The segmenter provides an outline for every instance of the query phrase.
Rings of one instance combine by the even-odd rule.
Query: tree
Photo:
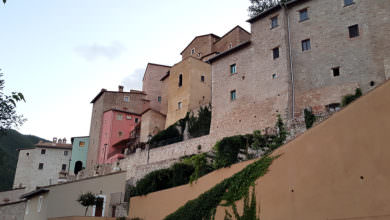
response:
[[[0,135],[2,135],[8,130],[13,127],[17,127],[21,125],[25,122],[25,120],[22,115],[18,115],[16,112],[16,103],[21,101],[25,101],[25,99],[22,93],[18,92],[12,92],[11,95],[7,95],[3,93],[4,85],[4,81],[1,77],[4,75],[0,72]]]
[[[251,17],[254,17],[259,14],[274,6],[275,6],[281,3],[287,2],[289,0],[250,0],[251,4],[248,9],[250,18]]]
[[[4,5],[6,2],[6,0],[3,0]]]
[[[86,216],[88,209],[89,206],[92,206],[97,204],[97,198],[93,193],[89,192],[81,194],[77,200],[82,206],[86,207],[85,213],[85,217]]]

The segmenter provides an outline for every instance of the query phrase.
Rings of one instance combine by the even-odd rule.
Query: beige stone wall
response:
[[[34,197],[27,200],[26,203],[24,220],[46,220],[47,218],[48,208],[50,204],[47,199],[49,194],[50,193],[44,193],[42,194]],[[41,209],[39,210],[38,208],[40,197],[42,202],[41,205]],[[57,204],[59,203],[57,200]]]
[[[12,203],[8,204],[0,205],[0,220],[24,220],[26,202],[22,201],[23,202]]]
[[[185,116],[188,111],[194,110],[203,105],[210,103],[211,97],[211,90],[210,81],[211,83],[210,65],[192,57],[189,57],[173,66],[170,71],[170,75],[168,79],[168,109],[166,122],[165,126],[166,128]],[[180,73],[183,77],[183,83],[181,87],[178,86]],[[201,75],[205,75],[205,81],[201,83]],[[178,102],[182,103],[181,109],[178,108]]]
[[[137,114],[141,114],[143,110],[143,106],[147,103],[144,100],[145,96],[146,95],[138,92],[119,92],[107,91],[102,94],[93,104],[92,115],[90,127],[90,139],[88,151],[87,162],[87,170],[93,169],[93,166],[97,164],[98,152],[100,141],[100,135],[102,123],[103,116],[103,112],[113,108],[116,109],[132,112]],[[125,96],[129,97],[129,102],[125,102],[124,99]]]
[[[182,56],[182,60],[183,60],[191,56],[192,57],[199,59],[204,56],[209,54],[212,53],[213,44],[218,38],[214,35],[208,34],[210,35],[199,36],[194,39],[182,52],[181,54]],[[195,53],[191,55],[191,51],[194,47],[195,49]],[[200,54],[200,55],[197,54],[201,53]]]
[[[145,143],[148,141],[148,137],[149,135],[153,136],[157,134],[159,131],[164,130],[165,126],[165,122],[166,116],[165,116],[160,113],[153,110],[149,110],[143,114],[141,120],[141,128],[140,141]]]
[[[20,196],[25,193],[26,193],[26,189],[24,188],[19,188],[17,189],[16,189],[5,191],[0,192],[0,204],[6,203],[5,202],[5,200],[10,200],[7,202],[15,202],[20,200]]]
[[[163,103],[161,98],[161,102],[158,102],[158,98],[159,96],[163,98],[163,94],[162,89],[163,85],[163,81],[159,80],[168,73],[166,72],[171,68],[168,66],[162,65],[149,63],[145,71],[143,81],[143,86],[142,90],[146,93],[145,99],[150,100],[149,107],[157,111],[163,112],[163,109],[167,108],[162,105]]]
[[[390,213],[388,187],[390,183],[390,176],[388,170],[388,162],[390,158],[390,150],[387,146],[389,136],[390,122],[388,115],[390,111],[390,82],[387,82],[334,115],[289,143],[276,150],[272,155],[281,155],[271,165],[267,174],[256,181],[256,191],[257,207],[260,219],[277,220],[281,219],[300,220],[327,219],[338,220],[347,219],[382,220],[389,219]],[[227,177],[238,171],[251,161],[247,161],[225,169],[218,170],[199,179],[197,183],[177,187],[149,194],[145,196],[131,198],[129,214],[133,217],[137,216],[148,220],[161,219],[176,210],[190,200],[195,198]],[[224,219],[225,208],[221,206],[217,209],[216,219]],[[242,212],[242,203],[238,202],[239,212]],[[148,208],[153,206],[153,212]]]

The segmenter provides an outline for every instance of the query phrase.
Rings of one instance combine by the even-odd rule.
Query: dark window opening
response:
[[[371,87],[375,86],[375,82],[373,81],[371,81],[370,84]]]
[[[77,161],[75,164],[74,172],[76,176],[80,170],[81,171],[83,169],[82,165],[82,161]]]
[[[26,153],[26,156],[29,156],[29,153]]]
[[[277,47],[273,49],[273,59],[275,59],[279,58],[279,54],[280,56],[279,51],[279,47]]]
[[[39,163],[39,165],[38,169],[41,170],[43,169],[44,164],[43,163]]]
[[[135,123],[138,123],[139,119],[137,118],[135,118]]]
[[[201,82],[204,82],[205,80],[205,78],[202,74],[201,78]]]
[[[272,79],[276,79],[277,78],[277,74],[272,74]]]
[[[64,156],[67,156],[68,155],[68,151],[64,151]]]
[[[66,164],[62,164],[61,170],[64,171],[66,171],[66,167],[67,165]]]
[[[302,51],[306,51],[311,50],[311,44],[310,39],[305,39],[307,40],[303,40],[302,43]]]
[[[309,19],[308,13],[308,9],[306,8],[307,9],[303,9],[299,11],[300,19],[300,21],[304,21]]]
[[[42,149],[41,152],[41,154],[45,154],[46,153],[46,149]]]
[[[333,73],[333,76],[336,77],[340,76],[340,69],[341,68],[337,67],[332,69]]]
[[[236,90],[232,90],[230,93],[231,102],[232,101],[236,100]]]
[[[278,25],[278,17],[276,16],[272,18],[271,19],[271,29],[277,27]]]
[[[161,96],[158,96],[158,101],[160,104],[162,100]]]
[[[344,6],[348,6],[354,4],[354,0],[344,0]]]
[[[231,66],[230,64],[230,73],[232,74],[236,74],[237,73],[236,68],[236,64],[232,64]]]
[[[178,86],[181,87],[182,85],[182,79],[183,77],[181,73],[179,76],[179,81]]]
[[[359,35],[359,28],[358,24],[354,25],[348,27],[349,31],[349,37],[351,38],[358,37]]]
[[[326,105],[326,108],[329,113],[330,112],[334,112],[340,110],[340,105],[341,107],[340,103],[332,103],[328,105]]]

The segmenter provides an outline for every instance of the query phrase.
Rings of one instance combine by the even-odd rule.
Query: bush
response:
[[[357,99],[362,96],[362,92],[360,88],[357,88],[354,95],[350,94],[347,95],[343,97],[342,102],[342,106],[344,107],[351,103]]]
[[[183,159],[183,163],[186,164],[193,166],[195,170],[194,171],[190,177],[190,182],[191,184],[194,180],[195,181],[201,177],[214,170],[212,166],[209,163],[207,159],[206,153],[201,154],[195,155],[194,156]]]
[[[316,118],[314,114],[312,113],[313,112],[307,109],[304,109],[304,116],[305,120],[306,128],[307,129],[311,128],[316,120]]]
[[[177,123],[176,123],[166,128],[168,129],[163,130],[154,136],[152,138],[150,141],[150,147],[153,148],[170,144],[182,141],[183,140],[183,136],[181,132],[179,131],[177,127]]]
[[[204,106],[206,107],[201,107],[198,111],[198,116],[196,117],[191,114],[188,119],[188,130],[192,138],[193,137],[198,137],[209,134],[211,121],[211,106]]]
[[[240,161],[238,156],[240,152],[244,152],[248,148],[248,144],[250,145],[252,141],[252,139],[251,135],[235,135],[237,136],[226,137],[221,140],[217,142],[213,149],[215,151],[215,155],[214,168],[217,169],[229,166]]]

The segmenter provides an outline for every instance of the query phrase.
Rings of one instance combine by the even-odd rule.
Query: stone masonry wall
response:
[[[0,220],[23,220],[25,215],[25,212],[26,202],[22,201],[24,202],[13,203],[4,205],[0,205]]]

